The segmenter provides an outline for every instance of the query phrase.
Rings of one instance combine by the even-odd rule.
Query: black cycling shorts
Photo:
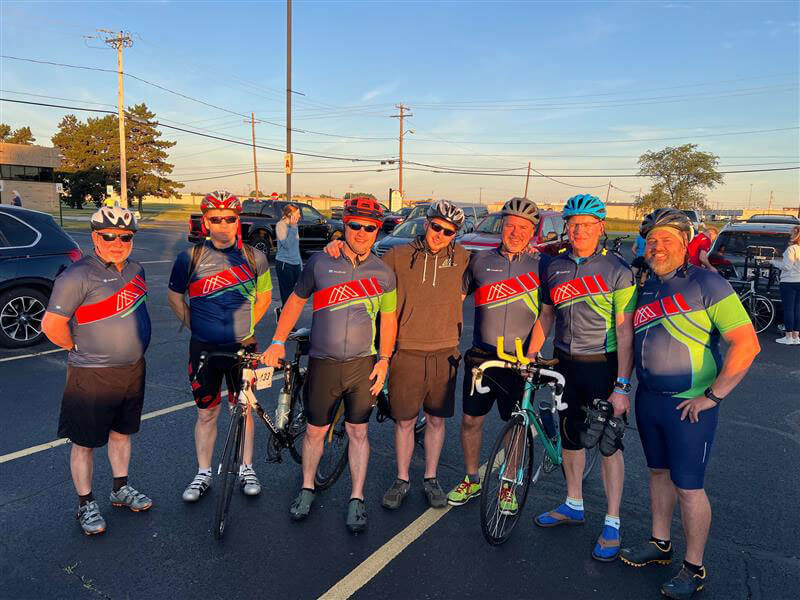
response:
[[[559,413],[562,448],[569,450],[581,450],[580,433],[584,428],[586,414],[585,409],[590,406],[592,401],[597,398],[607,400],[612,393],[617,376],[617,353],[575,356],[567,354],[556,349],[554,356],[560,360],[554,369],[565,377],[566,383],[562,401],[568,404],[567,409]]]
[[[335,416],[334,411],[339,399],[343,397],[346,423],[361,424],[368,422],[376,399],[370,392],[371,382],[369,377],[375,364],[375,355],[343,361],[310,357],[305,379],[305,396],[306,416],[309,424],[320,427],[329,425]]]
[[[198,408],[203,409],[213,408],[221,402],[221,388],[223,377],[227,383],[228,399],[231,404],[236,402],[241,383],[241,372],[233,368],[235,360],[223,357],[216,357],[209,360],[200,372],[196,380],[192,378],[198,367],[201,352],[235,352],[244,347],[247,352],[256,352],[256,343],[252,338],[243,342],[224,345],[209,344],[195,339],[190,339],[188,373],[194,399]]]
[[[398,350],[391,359],[389,378],[389,398],[392,418],[396,420],[414,420],[423,406],[426,413],[433,416],[447,418],[452,417],[454,413],[456,382],[461,355],[457,348],[434,351]]]
[[[524,379],[517,373],[509,369],[502,369],[496,368],[485,371],[482,380],[482,385],[490,387],[490,391],[484,395],[475,391],[474,395],[470,395],[472,390],[472,369],[485,361],[498,359],[495,354],[473,347],[464,356],[465,367],[462,394],[464,414],[475,417],[487,415],[496,401],[501,420],[509,421],[516,405],[521,404],[525,385]],[[530,400],[533,401],[533,393]]]
[[[134,364],[118,367],[79,367],[68,365],[66,381],[61,407],[57,436],[69,438],[76,445],[92,448],[101,447],[107,444],[110,431],[128,435],[139,432],[144,396],[146,365],[143,358]]]

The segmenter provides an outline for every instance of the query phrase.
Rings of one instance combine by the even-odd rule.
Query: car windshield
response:
[[[264,204],[263,202],[252,200],[245,200],[242,205],[242,212],[249,213],[260,213]]]
[[[497,234],[501,231],[502,220],[501,215],[491,215],[484,219],[475,230],[480,233]]]
[[[410,212],[407,217],[409,219],[413,219],[419,217],[424,217],[430,204],[418,204],[412,208]]]
[[[407,238],[411,238],[424,234],[424,219],[415,219],[413,220],[408,220],[395,228],[390,235],[393,237]]]
[[[744,256],[748,246],[754,246],[771,247],[775,249],[778,254],[782,254],[788,245],[789,237],[787,233],[783,232],[758,232],[736,231],[723,231],[716,240],[713,251],[728,255],[739,255]]]

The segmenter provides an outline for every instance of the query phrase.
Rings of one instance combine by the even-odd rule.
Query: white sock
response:
[[[206,469],[199,469],[198,471],[198,475],[211,476],[212,474],[212,470],[213,469],[210,468]]]
[[[619,530],[621,521],[620,522],[620,517],[616,517],[606,514],[605,519],[605,524]]]
[[[567,496],[565,503],[568,507],[578,511],[584,511],[584,504],[582,499],[575,499]]]
[[[240,469],[239,473],[240,475],[247,469],[252,469],[252,463],[250,464],[244,464],[240,465]]]

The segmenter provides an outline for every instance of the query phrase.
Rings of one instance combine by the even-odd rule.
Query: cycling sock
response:
[[[704,566],[700,565],[696,565],[689,562],[685,560],[683,562],[684,567],[694,575],[703,576],[704,574]]]
[[[94,497],[92,492],[91,491],[86,495],[79,495],[79,506],[81,507],[85,505],[94,500]]]
[[[475,473],[476,474],[467,474],[467,477],[471,484],[472,483],[479,483],[480,479],[479,474]]]
[[[575,499],[568,496],[566,499],[565,504],[570,508],[577,511],[584,511],[584,504],[582,499]]]
[[[650,541],[655,543],[661,551],[667,552],[671,550],[671,540],[662,540],[651,536]]]
[[[252,463],[250,464],[241,464],[240,467],[239,472],[240,476],[246,469],[248,469],[252,470]]]
[[[199,469],[198,471],[198,475],[202,475],[204,476],[211,477],[212,475],[212,470],[210,467],[206,469]]]
[[[128,476],[121,477],[113,477],[113,492],[119,491],[123,486],[127,485],[128,481]]]
[[[619,517],[609,516],[611,515],[606,514],[604,524],[608,526],[612,527],[618,530],[620,529],[620,524],[621,522]]]
[[[313,493],[315,492],[315,490],[311,488],[304,487],[300,489],[303,490],[309,491]]]

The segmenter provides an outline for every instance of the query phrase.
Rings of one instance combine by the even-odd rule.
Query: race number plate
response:
[[[256,381],[255,386],[257,390],[260,390],[272,387],[272,379],[274,371],[274,367],[264,367],[260,367],[255,370]]]

